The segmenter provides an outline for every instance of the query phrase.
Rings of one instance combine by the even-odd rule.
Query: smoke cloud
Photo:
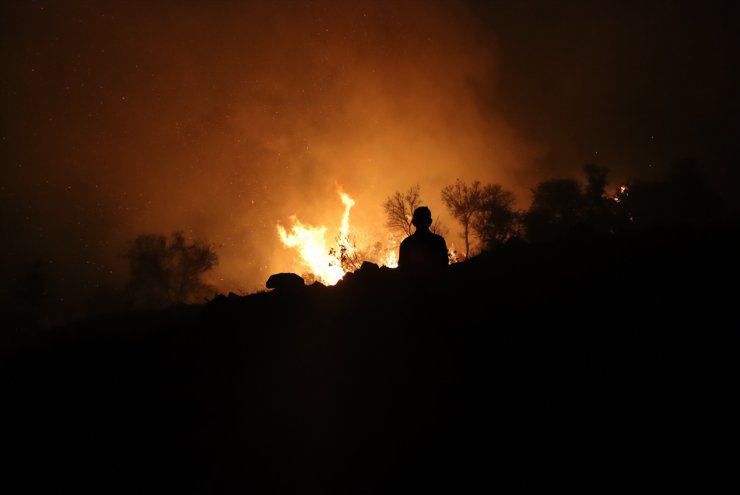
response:
[[[211,280],[221,291],[260,289],[271,271],[301,271],[293,252],[280,245],[275,226],[294,214],[307,223],[337,228],[343,207],[336,193],[338,186],[357,200],[351,216],[353,230],[370,238],[384,233],[383,198],[419,183],[426,203],[444,219],[438,191],[456,178],[496,181],[517,188],[516,171],[531,159],[533,151],[500,116],[480,110],[479,89],[495,85],[496,65],[492,52],[476,44],[476,19],[446,4],[411,2],[268,2],[243,5],[187,3],[122,3],[104,7],[65,2],[45,7],[18,6],[14,16],[17,45],[3,54],[12,60],[11,88],[3,94],[7,108],[13,109],[3,127],[4,155],[11,166],[3,173],[14,186],[12,197],[5,188],[6,207],[22,192],[27,215],[16,210],[14,225],[6,225],[16,252],[34,246],[26,255],[6,253],[8,259],[46,257],[65,267],[58,275],[82,293],[122,279],[126,270],[117,256],[138,233],[181,231],[215,243],[221,261]]]
[[[458,179],[500,183],[518,196],[520,208],[528,205],[530,188],[545,176],[574,175],[583,163],[593,160],[614,170],[614,179],[656,171],[671,158],[710,156],[720,164],[734,148],[734,117],[740,109],[737,71],[725,49],[737,45],[737,32],[722,12],[690,2],[601,6],[588,2],[568,8],[548,2],[342,1],[262,2],[25,2],[3,4],[0,20],[3,85],[0,89],[0,231],[3,236],[1,266],[11,288],[34,259],[44,259],[53,299],[68,312],[81,311],[98,290],[125,281],[126,267],[119,255],[138,234],[178,231],[215,243],[221,262],[209,279],[221,292],[258,290],[273,271],[303,271],[294,252],[281,245],[275,225],[289,225],[293,213],[303,222],[337,231],[343,208],[336,191],[340,188],[356,200],[350,224],[362,243],[385,236],[382,201],[393,192],[419,183],[425,202],[449,229],[448,244],[459,244],[458,227],[440,204],[440,189]]]

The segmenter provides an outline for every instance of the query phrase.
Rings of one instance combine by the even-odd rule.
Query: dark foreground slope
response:
[[[80,323],[4,352],[1,366],[3,485],[21,486],[23,492],[80,493],[200,492],[205,493],[366,493],[444,491],[458,493],[534,493],[561,491],[572,493],[628,493],[691,487],[706,490],[736,482],[738,363],[737,252],[736,229],[674,229],[607,238],[579,237],[548,245],[510,245],[494,253],[451,267],[441,283],[414,284],[393,271],[365,268],[334,288],[315,286],[235,298],[218,298],[204,307],[111,317]]]

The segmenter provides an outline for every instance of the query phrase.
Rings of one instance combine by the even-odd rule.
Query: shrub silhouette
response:
[[[137,236],[132,246],[123,256],[129,261],[130,279],[128,287],[134,306],[157,307],[200,301],[213,293],[212,289],[201,280],[201,276],[217,264],[218,258],[211,245],[199,240],[187,241],[182,231],[176,231],[168,238],[163,235],[150,234]]]
[[[471,227],[475,235],[480,241],[484,249],[490,249],[502,244],[517,234],[520,214],[513,207],[515,200],[514,195],[497,184],[487,184],[483,189],[479,213],[473,216]]]
[[[523,222],[529,240],[535,242],[552,240],[563,236],[581,221],[583,213],[583,197],[579,182],[573,179],[554,179],[541,182],[533,191],[533,201],[531,206],[524,216]]]

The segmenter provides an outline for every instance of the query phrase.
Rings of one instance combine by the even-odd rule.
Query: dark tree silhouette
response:
[[[217,264],[218,258],[211,245],[199,240],[187,241],[183,233],[178,231],[173,233],[168,240],[164,235],[141,235],[134,240],[133,245],[123,256],[129,261],[130,275],[129,289],[135,306],[165,306],[174,304],[197,302],[213,294],[212,289],[201,280],[201,276]]]
[[[724,206],[720,197],[709,187],[696,162],[692,160],[684,160],[672,163],[670,178],[662,181],[654,181],[634,180],[622,189],[612,198],[619,204],[621,216],[627,220],[625,224],[641,228],[648,228],[660,225],[696,224],[704,224],[720,219],[724,211]]]
[[[412,233],[412,225],[411,221],[414,210],[421,205],[420,186],[417,184],[403,193],[396,191],[393,195],[388,197],[383,203],[383,207],[386,214],[386,225],[392,232],[406,237]]]
[[[561,237],[576,226],[582,220],[583,197],[579,183],[573,179],[555,179],[542,182],[533,190],[533,201],[529,209],[524,216],[523,221],[527,236],[532,242],[552,240]]]
[[[608,180],[608,169],[592,163],[584,165],[583,169],[587,180],[587,184],[584,193],[586,201],[596,203],[605,198],[606,191],[606,187]]]
[[[483,189],[479,181],[474,181],[469,185],[457,178],[455,184],[444,187],[441,194],[442,200],[454,218],[458,220],[463,227],[463,236],[465,244],[465,257],[468,258],[470,251],[470,235],[471,225],[473,218],[481,209],[483,197]]]
[[[484,248],[489,249],[501,244],[517,233],[518,228],[519,214],[513,207],[515,200],[514,195],[497,184],[488,184],[483,189],[479,212],[472,217],[471,227],[475,235],[480,241]]]
[[[586,179],[586,186],[583,195],[583,221],[591,231],[602,233],[615,233],[619,226],[619,218],[620,214],[617,202],[607,196],[606,191],[609,172],[607,168],[591,163],[585,165],[583,168]]]
[[[723,211],[724,206],[720,197],[708,184],[706,176],[702,172],[698,163],[694,160],[687,159],[674,162],[671,166],[671,175],[669,179],[675,218],[674,223],[685,223],[700,224],[717,220]]]

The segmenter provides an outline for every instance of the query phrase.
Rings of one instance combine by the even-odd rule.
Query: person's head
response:
[[[420,206],[414,210],[412,220],[412,224],[418,229],[427,229],[431,226],[432,222],[432,217],[431,212],[429,208],[425,206]]]

